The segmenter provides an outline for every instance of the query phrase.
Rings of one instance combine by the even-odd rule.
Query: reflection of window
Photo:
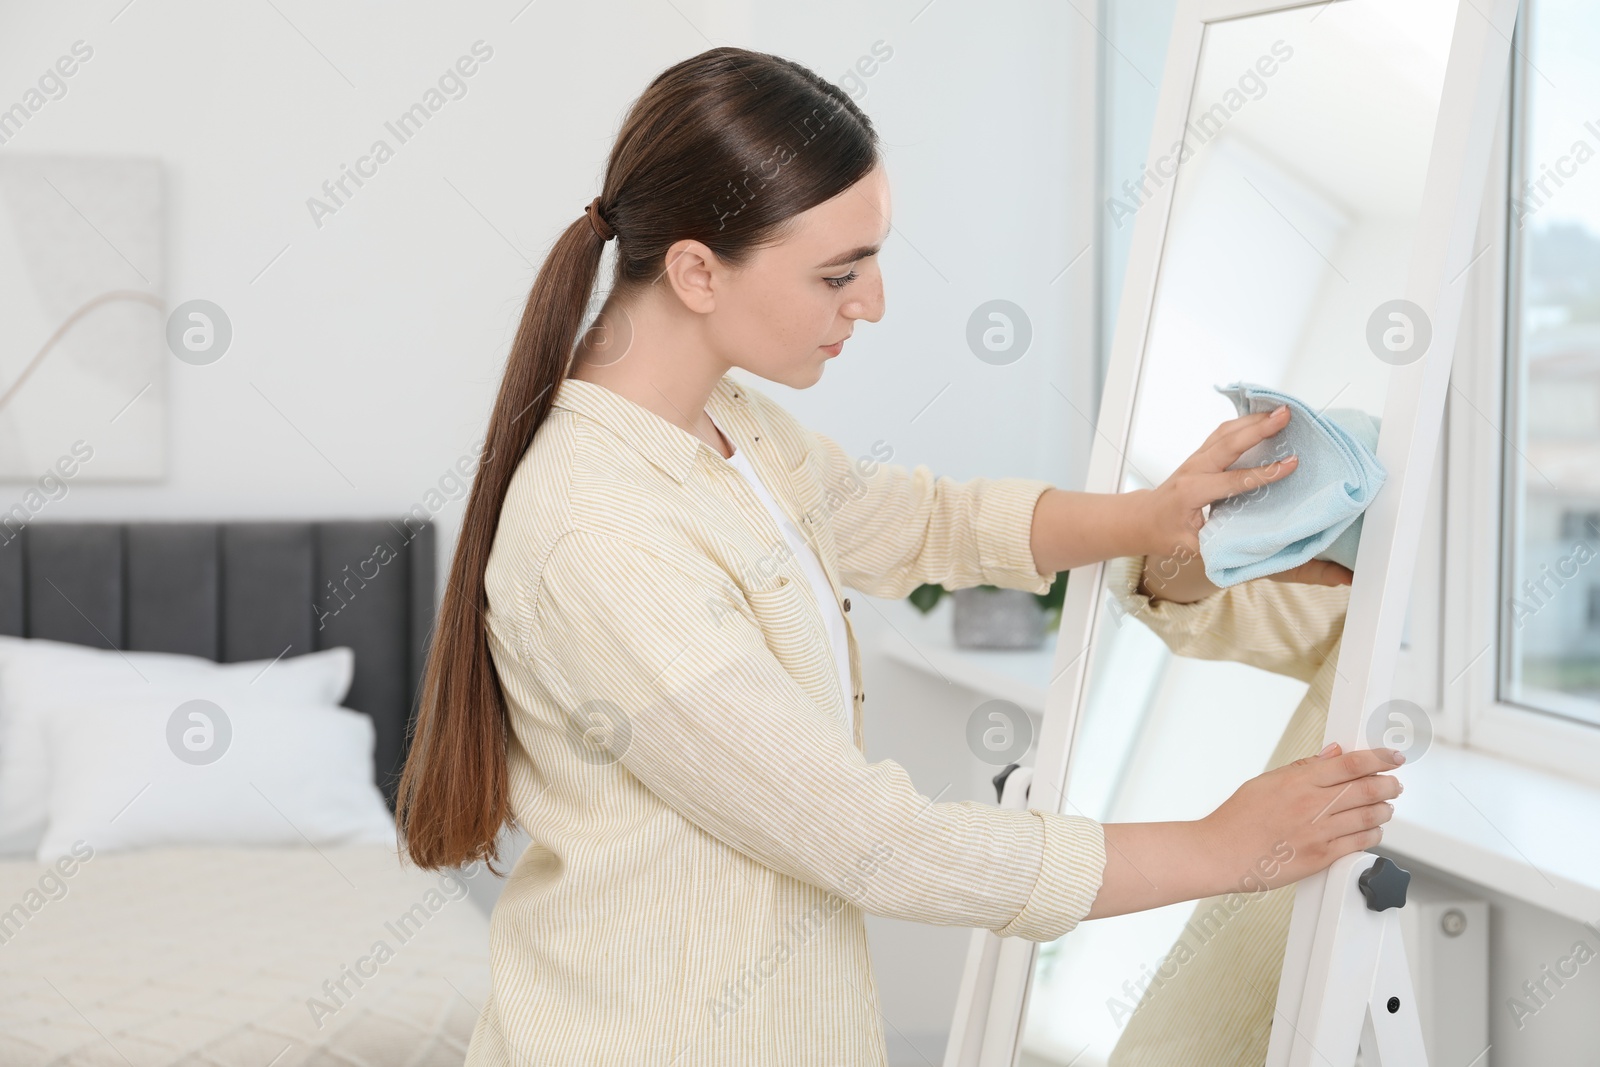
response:
[[[1514,144],[1511,195],[1503,505],[1505,552],[1502,571],[1500,700],[1600,725],[1600,429],[1600,164],[1593,116],[1578,110],[1589,94],[1567,95],[1553,87],[1541,71],[1586,69],[1590,64],[1577,58],[1600,48],[1600,7],[1589,0],[1529,0],[1524,7],[1512,110]]]
[[[1562,515],[1561,539],[1565,541],[1590,540],[1600,540],[1600,511],[1584,512],[1569,510]]]

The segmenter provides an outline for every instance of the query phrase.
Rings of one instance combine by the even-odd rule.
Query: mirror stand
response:
[[[1344,893],[1327,896],[1338,904],[1335,913],[1316,923],[1313,931],[1291,927],[1289,938],[1313,936],[1312,959],[1326,959],[1326,966],[1315,968],[1320,986],[1310,999],[1302,999],[1301,1024],[1295,1028],[1274,1026],[1267,1062],[1287,1062],[1291,1037],[1307,1049],[1349,1047],[1359,1027],[1360,1067],[1413,1067],[1428,1063],[1399,917],[1410,875],[1385,858],[1374,859],[1369,852],[1356,852],[1337,861],[1323,874],[1329,885],[1344,886]],[[1307,910],[1313,920],[1321,917]]]
[[[1273,592],[1250,597],[1252,616],[1185,607],[1141,615],[1127,559],[1078,567],[1069,583],[1031,782],[1008,778],[1001,805],[1083,815],[1108,823],[1198,819],[1224,801],[1238,782],[1337,740],[1347,751],[1377,746],[1397,665],[1462,304],[1518,0],[1179,0],[1148,156],[1159,179],[1137,215],[1085,487],[1095,493],[1159,485],[1221,418],[1205,406],[1221,381],[1261,381],[1319,413],[1336,403],[1382,418],[1376,456],[1388,479],[1365,512],[1350,594],[1337,606],[1268,582]],[[1285,1067],[1427,1064],[1424,1038],[1399,927],[1398,867],[1361,851],[1289,887],[1248,896],[1265,903],[1250,911],[1226,906],[1238,893],[1173,907],[1104,917],[1061,938],[1047,957],[1036,943],[975,930],[944,1067],[1089,1064],[1229,1062]],[[1373,337],[1396,306],[1428,328],[1401,349]],[[1328,631],[1267,623],[1280,605],[1290,618],[1317,619]],[[1225,722],[1230,744],[1210,744]]]

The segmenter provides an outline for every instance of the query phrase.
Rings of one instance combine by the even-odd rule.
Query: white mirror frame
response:
[[[1389,696],[1399,658],[1407,604],[1435,462],[1468,272],[1483,253],[1473,249],[1498,106],[1505,81],[1519,0],[1460,0],[1404,293],[1395,294],[1423,307],[1433,326],[1433,340],[1423,358],[1391,369],[1377,453],[1389,479],[1366,513],[1324,740],[1338,742],[1347,750],[1366,746],[1362,734],[1367,712]],[[1267,1063],[1273,1067],[1327,1056],[1332,1063],[1354,1062],[1361,1019],[1346,1033],[1339,1010],[1329,1012],[1334,938],[1346,886],[1323,872],[1298,882]],[[1176,181],[1162,183],[1137,214],[1085,490],[1119,492]],[[947,1067],[1015,1067],[1038,943],[975,932],[944,1062]],[[1068,582],[1028,806],[1064,813],[1070,755],[1088,688],[1087,669],[1102,599],[1105,564],[1075,568]],[[1155,159],[1184,135],[1207,23],[1345,0],[1179,0],[1152,131],[1149,159]]]

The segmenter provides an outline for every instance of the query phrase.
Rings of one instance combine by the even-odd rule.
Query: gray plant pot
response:
[[[1032,593],[1027,590],[969,587],[952,591],[954,644],[958,647],[980,649],[1033,649],[1043,645],[1045,612]]]

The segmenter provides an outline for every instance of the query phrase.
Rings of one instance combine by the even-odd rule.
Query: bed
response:
[[[45,1065],[440,1065],[461,1063],[488,986],[488,918],[467,892],[482,870],[440,874],[405,866],[391,845],[173,846],[105,852],[64,871],[23,855],[0,858],[0,1065]],[[34,523],[0,541],[0,634],[132,651],[181,653],[229,664],[346,646],[355,652],[346,706],[371,718],[375,783],[391,809],[434,611],[434,528],[412,519],[317,522]]]

